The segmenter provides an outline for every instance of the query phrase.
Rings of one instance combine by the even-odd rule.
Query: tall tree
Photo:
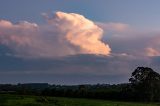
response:
[[[132,74],[131,78],[129,80],[131,83],[133,88],[133,92],[135,93],[137,99],[141,100],[150,101],[160,101],[160,74],[154,71],[150,68],[146,67],[137,67],[137,69],[135,69],[135,70]]]

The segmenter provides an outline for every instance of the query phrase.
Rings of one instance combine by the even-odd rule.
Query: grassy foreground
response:
[[[0,95],[0,106],[160,106],[160,104],[157,103],[153,104],[139,103],[123,102],[108,101],[100,100],[83,99],[64,98],[58,97],[48,97],[32,96],[26,96],[10,95]]]

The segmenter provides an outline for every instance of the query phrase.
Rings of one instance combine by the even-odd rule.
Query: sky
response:
[[[159,21],[160,17],[159,10],[160,12],[159,0],[133,0],[135,1],[127,0],[99,0],[101,1],[93,0],[26,0],[28,1],[20,0],[1,0],[0,7],[0,83],[18,83],[41,82],[47,82],[53,84],[86,84],[107,83],[111,84],[118,83],[126,83],[136,67],[141,66],[153,68],[155,71],[160,72],[160,68],[159,64],[160,60],[160,23]]]

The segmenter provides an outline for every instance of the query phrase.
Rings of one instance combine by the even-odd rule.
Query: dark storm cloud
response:
[[[1,82],[13,82],[11,83],[20,82],[44,82],[69,84],[88,83],[110,83],[127,82],[133,70],[138,66],[149,66],[156,63],[158,64],[159,59],[157,60],[156,61],[157,58],[154,59],[146,57],[144,58],[138,58],[133,56],[125,55],[118,55],[106,56],[98,55],[100,56],[92,55],[75,55],[73,56],[69,56],[61,58],[51,59],[24,59],[12,56],[0,56],[1,61],[0,62],[0,76]],[[154,66],[153,69],[157,68],[157,66]]]

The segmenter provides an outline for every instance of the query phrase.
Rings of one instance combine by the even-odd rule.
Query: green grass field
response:
[[[0,106],[160,106],[160,104],[156,103],[149,104],[145,103],[139,103],[123,102],[107,101],[103,100],[99,100],[85,99],[66,98],[56,97],[47,97],[31,96],[26,96],[10,95],[0,95]]]

